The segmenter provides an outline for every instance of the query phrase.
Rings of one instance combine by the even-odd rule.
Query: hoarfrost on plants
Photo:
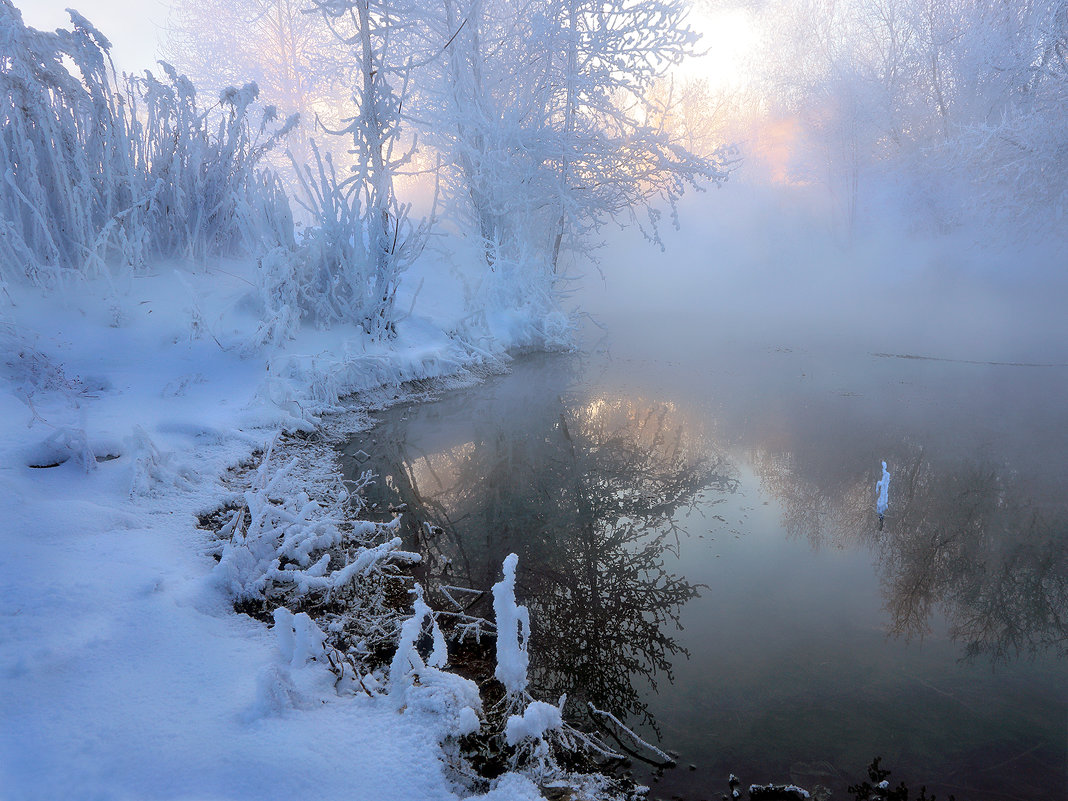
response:
[[[508,745],[515,746],[523,740],[542,738],[547,731],[558,728],[562,725],[562,713],[560,707],[539,701],[532,701],[527,706],[522,715],[510,715],[505,728],[506,741]]]
[[[282,246],[292,239],[292,221],[285,195],[273,174],[257,169],[261,159],[297,122],[295,118],[273,127],[266,118],[258,125],[250,121],[251,107],[259,92],[254,83],[222,94],[215,115],[200,110],[193,85],[165,63],[162,80],[149,71],[120,85],[110,61],[110,42],[81,16],[71,11],[72,29],[47,33],[26,27],[11,0],[0,0],[0,39],[5,57],[0,74],[0,176],[0,226],[0,279],[54,287],[73,277],[100,277],[108,281],[123,269],[144,270],[150,262],[165,258],[255,254],[270,240]]]
[[[518,696],[526,692],[528,661],[527,645],[530,635],[529,615],[525,606],[518,605],[515,596],[515,584],[518,555],[512,553],[503,560],[503,579],[492,587],[493,607],[497,628],[496,665],[495,676],[504,686],[509,696]]]
[[[413,613],[401,626],[397,650],[390,667],[390,693],[398,707],[403,706],[406,700],[407,691],[413,680],[418,678],[428,665],[435,667],[443,667],[447,661],[446,645],[442,634],[432,611],[424,600],[422,586],[416,585],[413,591],[414,596]],[[426,625],[431,628],[433,640],[433,650],[425,663],[416,647]]]
[[[325,411],[337,411],[349,393],[503,364],[515,349],[568,345],[572,322],[562,310],[563,253],[586,254],[600,224],[662,194],[671,199],[701,176],[721,181],[718,163],[678,151],[632,114],[598,117],[618,85],[610,75],[572,74],[554,57],[575,15],[542,13],[543,34],[514,50],[496,27],[487,51],[470,23],[448,54],[440,46],[456,31],[456,5],[317,0],[324,23],[355,25],[348,43],[356,104],[344,131],[357,169],[335,169],[329,147],[301,149],[313,163],[293,165],[309,224],[298,239],[282,179],[264,166],[298,125],[244,76],[205,99],[179,68],[163,62],[138,75],[116,75],[106,36],[73,11],[69,28],[46,33],[26,26],[12,0],[0,0],[0,303],[4,418],[29,430],[0,432],[0,450],[11,467],[9,548],[27,571],[8,571],[16,637],[8,679],[18,687],[10,715],[28,734],[13,792],[147,797],[188,785],[193,795],[216,794],[233,777],[236,796],[308,796],[300,776],[336,771],[383,799],[455,797],[441,773],[446,741],[478,736],[489,721],[474,683],[448,672],[447,635],[481,634],[484,622],[463,612],[433,613],[420,596],[405,620],[406,567],[420,558],[402,547],[399,523],[361,520],[360,486],[322,479],[330,470],[301,460],[294,440],[275,440],[280,428],[316,436]],[[503,743],[506,713],[516,712],[514,762],[534,777],[560,777],[551,749],[585,747],[611,754],[527,695],[528,613],[514,601],[515,556],[493,600],[500,626],[498,675],[511,699],[489,735]],[[529,117],[480,115],[474,128],[454,125],[489,52],[506,54],[517,77],[534,55],[551,68],[552,80],[523,84]],[[418,125],[435,132],[440,155],[430,213],[419,220],[396,180],[420,165]],[[689,43],[675,0],[641,41],[644,55],[677,59]],[[605,189],[588,199],[578,174],[631,163],[637,145],[657,165],[598,183]],[[190,762],[207,768],[177,775],[153,758],[176,739],[190,744]],[[489,797],[537,797],[531,779],[504,775]],[[116,737],[75,741],[87,721],[110,717]],[[573,89],[580,83],[598,95],[599,110],[576,126],[584,101]],[[658,70],[627,63],[632,98]],[[282,715],[285,728],[264,725],[249,739],[248,723]],[[217,615],[219,607],[245,610],[256,620]],[[508,93],[477,98],[487,112]],[[313,723],[286,710],[321,709]],[[229,744],[225,762],[204,740]],[[195,533],[196,513],[216,538]],[[215,703],[200,704],[207,688],[220,691]],[[443,59],[420,59],[429,43]]]

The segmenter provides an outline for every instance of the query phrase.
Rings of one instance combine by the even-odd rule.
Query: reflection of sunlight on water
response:
[[[541,381],[536,363],[488,386],[484,405],[477,391],[409,410],[382,423],[372,434],[391,497],[377,499],[381,508],[407,502],[407,534],[424,556],[420,577],[432,598],[439,584],[486,590],[499,574],[501,559],[511,551],[520,555],[519,594],[530,610],[534,632],[532,669],[534,680],[546,697],[568,696],[571,711],[582,714],[585,701],[654,726],[636,689],[644,683],[653,686],[671,671],[671,656],[678,653],[676,622],[680,609],[697,594],[694,585],[664,567],[664,553],[677,547],[675,522],[702,492],[728,492],[734,478],[716,472],[723,467],[700,432],[699,420],[672,403],[644,397],[617,397],[600,392],[563,393],[551,382]]]
[[[449,490],[455,487],[458,481],[462,462],[470,458],[476,449],[476,443],[470,441],[435,453],[419,455],[402,465],[409,472],[412,483],[423,491],[447,496]]]

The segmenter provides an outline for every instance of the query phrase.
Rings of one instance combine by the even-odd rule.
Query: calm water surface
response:
[[[520,599],[529,606],[535,629],[532,671],[537,695],[552,700],[565,691],[576,714],[590,701],[619,715],[679,755],[679,767],[649,779],[653,797],[721,798],[731,771],[747,783],[795,781],[821,797],[844,798],[875,755],[910,787],[960,799],[1068,799],[1068,508],[1068,367],[909,358],[846,338],[801,343],[795,338],[710,336],[677,359],[657,336],[627,334],[625,318],[605,340],[587,336],[585,354],[523,357],[509,374],[430,403],[386,411],[375,429],[350,441],[345,457],[350,473],[370,469],[380,476],[370,498],[382,506],[407,502],[408,536],[426,553],[426,577],[444,606],[443,585],[485,590],[497,580],[504,555],[520,554]],[[883,522],[875,514],[875,486],[883,459],[891,470],[890,506]],[[489,615],[489,600],[451,591],[475,612]]]

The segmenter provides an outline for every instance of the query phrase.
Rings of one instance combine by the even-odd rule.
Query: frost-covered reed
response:
[[[199,109],[193,84],[164,63],[161,76],[117,77],[110,59],[108,38],[73,10],[71,29],[42,32],[26,26],[11,0],[0,1],[0,201],[0,278],[53,286],[69,277],[110,277],[112,271],[142,267],[152,259],[256,254],[266,243],[285,244],[293,240],[289,206],[275,176],[257,168],[261,158],[297,121],[278,123],[276,110],[267,107],[258,125],[251,122],[251,107],[258,93],[255,83],[225,91],[212,109]]]

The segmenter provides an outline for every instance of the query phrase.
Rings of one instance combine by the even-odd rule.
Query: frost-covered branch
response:
[[[273,444],[253,475],[251,483],[219,532],[224,540],[215,572],[216,580],[241,606],[268,609],[280,606],[316,612],[327,624],[331,643],[348,658],[359,661],[394,640],[397,614],[391,603],[389,583],[399,580],[399,567],[419,561],[419,555],[404,551],[398,535],[399,518],[386,523],[353,520],[347,510],[351,492],[340,481],[329,488],[329,501],[313,499],[293,479],[297,459],[280,466],[273,462]]]

